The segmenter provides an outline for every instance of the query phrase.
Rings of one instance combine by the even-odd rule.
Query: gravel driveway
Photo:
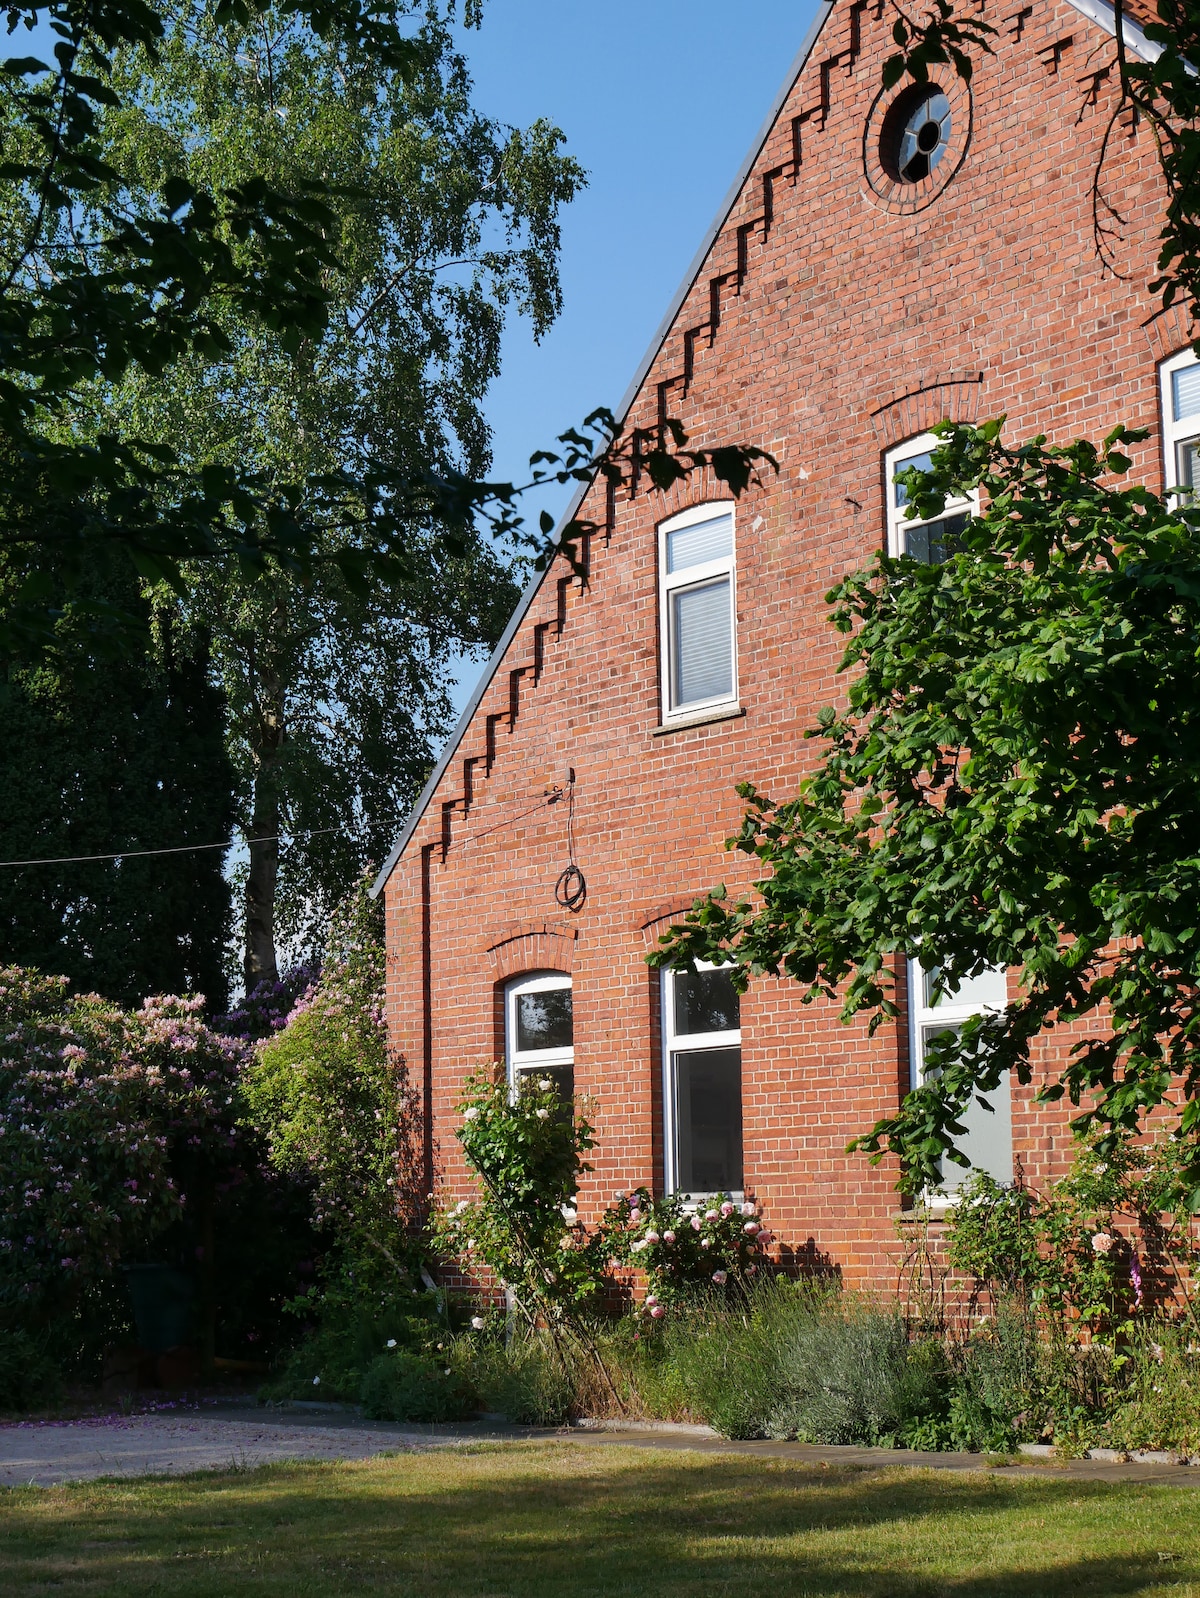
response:
[[[298,1459],[361,1459],[384,1453],[439,1448],[502,1433],[480,1426],[435,1428],[364,1422],[352,1416],[305,1416],[249,1410],[180,1410],[174,1412],[102,1417],[68,1422],[31,1422],[0,1426],[0,1485],[48,1485],[97,1477],[176,1473],[231,1466],[248,1467],[275,1461]]]

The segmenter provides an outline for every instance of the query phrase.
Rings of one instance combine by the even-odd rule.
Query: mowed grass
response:
[[[9,1598],[43,1595],[250,1595],[415,1594],[449,1598],[539,1598],[552,1594],[630,1598],[782,1598],[786,1595],[863,1598],[1167,1594],[1200,1598],[1200,1492],[1186,1488],[1098,1484],[993,1474],[817,1469],[770,1460],[552,1443],[478,1447],[333,1465],[316,1464],[0,1493],[0,1592]]]

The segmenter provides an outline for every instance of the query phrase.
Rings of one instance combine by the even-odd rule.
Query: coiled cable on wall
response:
[[[568,864],[559,876],[555,886],[555,898],[559,905],[571,911],[578,911],[586,900],[587,886],[585,877],[575,860],[574,808],[575,771],[573,767],[569,770],[568,787],[568,813],[567,826]]]

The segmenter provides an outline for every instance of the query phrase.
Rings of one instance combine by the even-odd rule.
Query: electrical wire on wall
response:
[[[573,767],[569,769],[568,786],[568,808],[567,829],[568,863],[558,878],[555,888],[555,899],[562,907],[572,911],[580,910],[587,897],[587,881],[575,860],[574,809],[575,772]]]

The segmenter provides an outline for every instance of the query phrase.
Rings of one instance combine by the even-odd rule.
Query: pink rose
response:
[[[723,1270],[717,1270],[712,1275],[712,1280],[716,1285],[721,1286],[725,1284],[727,1280],[727,1273]]]
[[[639,1210],[635,1208],[630,1211],[629,1219],[631,1224],[635,1224],[639,1223],[641,1219],[641,1215]]]
[[[1107,1255],[1113,1247],[1114,1241],[1112,1235],[1104,1231],[1099,1231],[1092,1236],[1091,1245],[1093,1252],[1099,1255]]]
[[[714,1209],[711,1209],[706,1212],[704,1219],[711,1222],[719,1219],[719,1215],[718,1211]]]
[[[676,1241],[676,1235],[674,1231],[669,1230],[662,1233],[662,1239],[665,1244],[674,1244]]]
[[[761,1231],[759,1224],[755,1221],[750,1220],[745,1223],[743,1229],[746,1234],[752,1237],[756,1234]]]
[[[706,1249],[711,1248],[712,1244],[712,1239],[705,1237],[700,1240],[700,1247]]]
[[[755,1213],[755,1204],[751,1201],[745,1201],[741,1207],[741,1212],[744,1217],[753,1217]]]
[[[645,1303],[648,1308],[651,1308],[659,1302],[656,1296],[652,1294],[646,1295]]]
[[[721,1216],[727,1218],[734,1213],[734,1205],[728,1201],[724,1201],[720,1207],[720,1212]]]
[[[756,1241],[761,1245],[768,1246],[775,1241],[774,1234],[764,1230],[760,1230],[757,1235]]]
[[[698,1232],[701,1228],[701,1223],[700,1218],[696,1215],[692,1215],[690,1224],[692,1228]]]
[[[662,1305],[656,1303],[650,1310],[651,1317],[656,1319],[662,1318],[665,1312]]]
[[[655,1231],[651,1230],[646,1233],[644,1241],[648,1244],[657,1244],[660,1240],[659,1234]]]

